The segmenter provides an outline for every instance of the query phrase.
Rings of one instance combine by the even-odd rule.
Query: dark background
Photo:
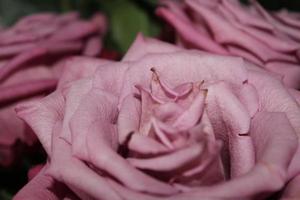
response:
[[[0,26],[7,26],[11,25],[19,19],[20,17],[34,13],[48,11],[60,13],[76,10],[80,12],[83,17],[88,17],[98,11],[105,13],[108,17],[109,21],[109,31],[106,37],[105,42],[106,48],[123,53],[125,52],[135,37],[137,32],[141,32],[145,35],[154,37],[158,36],[164,24],[154,15],[154,10],[158,3],[158,0],[0,0]],[[27,172],[30,167],[38,163],[42,162],[44,156],[40,154],[31,159],[28,155],[21,158],[18,164],[8,169],[0,169],[0,200],[7,200],[11,199],[14,193],[20,189],[27,181]],[[300,11],[300,0],[261,0],[260,3],[265,7],[271,10],[277,10],[283,8],[295,11]],[[241,0],[246,4],[247,0]]]

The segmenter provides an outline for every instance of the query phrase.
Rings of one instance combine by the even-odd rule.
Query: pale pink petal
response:
[[[147,154],[152,155],[169,152],[170,150],[162,144],[157,141],[156,140],[138,133],[133,133],[128,143],[128,149],[134,152],[135,152],[147,155]]]
[[[119,94],[124,85],[124,79],[125,73],[126,73],[129,66],[125,61],[125,63],[115,62],[117,63],[112,62],[108,62],[100,65],[100,62],[99,66],[96,71],[93,78],[93,87],[106,91],[113,94],[114,95],[119,96]]]
[[[63,89],[63,94],[65,99],[64,116],[62,128],[62,131],[60,137],[64,138],[67,141],[71,143],[72,139],[72,135],[71,131],[70,122],[74,114],[77,110],[84,98],[92,88],[92,80],[86,79],[81,79],[81,80],[74,82],[72,82],[71,86],[67,87]]]
[[[265,66],[268,70],[279,74],[283,76],[283,82],[289,87],[297,89],[300,89],[300,67],[298,64],[294,64],[281,62],[270,62],[265,65]]]
[[[278,176],[284,181],[287,177],[287,169],[293,157],[296,152],[298,144],[298,138],[296,133],[294,129],[288,119],[284,113],[273,113],[263,112],[256,115],[253,122],[251,126],[251,131],[250,135],[253,139],[256,153],[256,159],[268,167],[275,172],[278,172]],[[262,125],[261,121],[265,122]]]
[[[187,163],[199,158],[203,150],[203,146],[197,144],[195,145],[178,150],[173,153],[168,154],[151,158],[144,159],[132,158],[128,158],[129,163],[136,167],[141,169],[145,169],[157,171],[169,171],[177,169],[183,166]]]
[[[244,136],[236,136],[232,135],[230,136],[229,137],[229,148],[230,154],[231,178],[235,178],[242,175],[247,173],[254,167],[255,163],[255,152],[253,144],[252,139],[251,137],[246,135]]]
[[[82,159],[88,159],[88,154],[86,145],[87,141],[86,139],[89,131],[89,127],[93,124],[95,120],[101,119],[107,129],[108,133],[107,132],[105,138],[109,144],[112,148],[116,149],[117,145],[117,141],[116,128],[113,124],[116,120],[117,114],[117,98],[113,95],[104,91],[95,88],[91,88],[88,93],[81,95],[80,101],[76,102],[78,107],[73,113],[70,120],[65,122],[69,124],[72,136],[72,153],[76,156]]]
[[[116,128],[113,124],[114,120],[114,116],[116,116],[116,103],[112,95],[98,89],[94,89],[84,100],[84,102],[74,115],[72,119],[73,123],[71,121],[72,141],[73,152],[80,143],[82,147],[77,149],[76,154],[88,161],[91,161],[96,167],[109,173],[129,187],[139,190],[147,191],[157,193],[167,194],[177,192],[172,187],[147,176],[134,168],[114,151],[117,141],[116,134]],[[88,155],[79,155],[85,148],[87,148]],[[101,154],[95,153],[95,148],[98,148]],[[103,114],[99,116],[99,110]],[[85,120],[81,120],[83,116]],[[84,116],[89,116],[88,118]]]
[[[132,63],[126,74],[123,81],[124,81],[122,92],[120,96],[119,105],[127,95],[137,90],[134,86],[138,83],[142,83],[147,87],[152,82],[152,74],[150,70],[154,65],[159,74],[164,74],[164,79],[171,85],[179,85],[188,82],[197,82],[201,81],[208,82],[222,80],[226,80],[230,84],[237,85],[242,83],[247,80],[247,75],[244,60],[239,58],[220,56],[194,51],[183,51],[170,54],[150,55],[139,62]],[[182,66],[186,66],[183,69]],[[162,60],[164,61],[162,65]]]
[[[61,122],[58,121],[55,126],[53,130],[53,141],[52,139],[53,147],[53,153],[51,159],[50,167],[46,174],[53,176],[56,180],[63,181],[66,185],[70,184],[74,188],[80,188],[80,192],[81,191],[88,194],[97,199],[104,199],[119,200],[121,199],[117,193],[107,184],[106,180],[94,171],[87,166],[83,162],[72,156],[71,150],[71,146],[66,142],[58,137],[60,135],[61,127]]]
[[[180,48],[177,47],[166,43],[160,42],[156,40],[149,38],[145,38],[140,32],[125,55],[122,60],[123,62],[134,61],[139,59],[148,54],[157,53],[177,52]]]
[[[294,128],[298,135],[300,135],[300,118],[298,117],[300,114],[300,109],[297,103],[285,88],[283,84],[278,80],[270,75],[266,72],[256,72],[252,70],[249,70],[249,77],[248,82],[253,85],[256,89],[260,101],[258,110],[261,111],[284,112],[287,116],[287,117]]]
[[[254,86],[248,83],[244,84],[240,90],[239,89],[238,96],[240,100],[244,105],[247,109],[251,117],[253,117],[258,110],[259,106],[259,100],[257,92]]]
[[[58,91],[57,91],[39,101],[36,100],[21,104],[16,107],[17,115],[22,119],[32,128],[42,144],[48,155],[51,155],[51,149],[52,134],[53,128],[57,120],[61,120],[63,117],[65,102],[62,94]]]
[[[132,95],[128,95],[124,100],[121,106],[121,108],[118,115],[117,125],[118,131],[118,135],[119,143],[122,144],[125,142],[131,132],[135,132],[139,129],[141,112],[141,103],[137,98]]]
[[[98,59],[83,57],[78,57],[80,56],[76,57],[72,57],[65,60],[61,65],[62,65],[63,71],[59,80],[58,87],[58,88],[62,88],[67,84],[73,81],[75,81],[82,78],[92,77],[100,66],[103,65],[111,63],[109,62],[111,61]]]
[[[175,122],[172,125],[172,126],[180,131],[181,130],[186,130],[196,125],[196,124],[201,117],[203,113],[206,94],[207,91],[200,91],[191,104],[181,115],[179,115]]]
[[[154,118],[150,118],[150,123],[152,128],[153,126],[153,129],[156,135],[162,143],[163,144],[171,150],[175,149],[175,146],[174,145],[167,136],[166,134],[161,127],[160,127],[158,122]]]
[[[158,106],[153,109],[153,113],[155,117],[163,121],[170,120],[174,120],[185,110],[182,107],[177,104],[173,102],[168,102],[163,104],[159,106]]]
[[[148,193],[160,194],[162,195],[173,194],[177,192],[177,190],[168,184],[151,177],[140,171],[136,169],[127,161],[115,152],[113,150],[108,144],[108,143],[103,137],[107,134],[105,124],[100,120],[91,125],[88,136],[87,143],[90,158],[94,165],[100,169],[104,170],[128,187],[134,190],[147,192]],[[97,147],[102,154],[94,153]]]
[[[283,188],[287,178],[286,175],[288,165],[296,149],[297,145],[296,134],[284,114],[280,113],[270,113],[266,112],[264,113],[257,114],[251,127],[251,136],[254,141],[257,160],[257,164],[252,168],[250,172],[229,181],[211,186],[205,187],[198,187],[189,192],[179,194],[177,198],[196,199],[203,196],[208,197],[235,199],[247,199],[251,197],[261,198],[265,195],[278,191]],[[264,124],[260,123],[263,119]]]
[[[238,135],[246,134],[249,132],[250,124],[250,116],[247,109],[241,102],[234,94],[227,84],[221,82],[208,87],[207,99],[206,103],[208,107],[208,115],[215,112],[219,113],[222,117],[223,121],[225,122],[227,127],[233,135],[237,136]],[[217,108],[209,104],[214,101],[217,102]]]

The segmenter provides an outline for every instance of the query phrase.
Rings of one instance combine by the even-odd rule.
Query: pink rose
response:
[[[101,38],[105,32],[106,24],[104,16],[97,14],[90,21],[81,20],[77,13],[70,13],[62,15],[57,15],[49,13],[42,13],[23,18],[12,27],[0,30],[0,131],[0,166],[10,166],[16,160],[24,145],[31,146],[35,143],[36,138],[29,127],[16,116],[14,109],[16,104],[29,99],[42,97],[55,89],[59,77],[64,66],[64,58],[67,56],[81,54],[92,56],[100,55],[101,45]]]
[[[65,73],[60,80],[58,90],[43,99],[21,104],[17,108],[18,115],[27,122],[37,135],[49,156],[49,164],[33,181],[45,181],[50,176],[56,181],[63,183],[80,199],[147,199],[151,200],[160,199],[263,199],[283,189],[287,182],[300,174],[300,152],[299,144],[300,124],[299,91],[289,90],[273,75],[241,58],[217,55],[193,50],[186,50],[151,39],[145,39],[140,34],[121,62],[110,62],[87,58],[79,58],[71,60],[67,63],[74,71]],[[34,185],[30,183],[16,195],[15,200],[23,199],[24,196],[30,197],[36,191],[41,191],[46,194],[49,189],[43,185]],[[293,186],[287,194],[295,194],[299,188]],[[57,195],[51,199],[64,198]],[[55,191],[51,189],[51,195],[55,195]]]
[[[240,56],[270,71],[280,75],[280,77],[287,86],[300,89],[300,28],[299,15],[283,11],[271,13],[265,10],[257,1],[253,0],[249,6],[242,5],[238,0],[213,0],[209,1],[201,0],[188,0],[175,2],[175,1],[166,0],[161,2],[166,6],[158,8],[157,14],[162,17],[175,28],[178,34],[179,44],[188,48],[195,48],[223,55],[233,55]]]

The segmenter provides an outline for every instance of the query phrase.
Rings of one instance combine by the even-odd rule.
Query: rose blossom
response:
[[[242,5],[238,0],[192,0],[178,1],[164,0],[163,3],[164,7],[158,8],[157,14],[163,18],[175,28],[178,35],[180,45],[190,48],[195,48],[223,55],[233,55],[240,56],[255,63],[264,68],[279,75],[285,84],[296,89],[300,89],[300,28],[300,20],[299,15],[284,10],[277,12],[271,13],[267,11],[255,0],[250,1],[250,5],[246,6]]]
[[[66,56],[80,54],[95,56],[99,55],[101,48],[101,38],[105,32],[106,26],[105,18],[100,14],[95,15],[91,20],[87,21],[79,19],[78,13],[69,13],[62,15],[57,15],[49,13],[42,13],[29,16],[23,18],[10,28],[5,28],[0,30],[0,127],[0,166],[10,166],[16,160],[18,155],[22,150],[24,144],[30,146],[34,144],[36,139],[30,128],[16,116],[14,109],[15,105],[21,101],[25,101],[34,97],[38,98],[54,90],[58,79],[63,69],[63,61]]]
[[[38,192],[42,192],[53,199],[59,199],[57,191],[47,189],[54,185],[49,183],[49,179],[63,183],[80,199],[148,199],[152,200],[159,199],[264,199],[276,192],[282,190],[287,182],[292,179],[298,182],[300,169],[300,151],[298,147],[300,124],[299,91],[289,90],[273,75],[249,62],[237,57],[223,56],[192,50],[186,50],[152,39],[145,39],[140,34],[121,62],[105,62],[101,60],[85,58],[70,59],[67,65],[75,71],[70,73],[66,71],[60,80],[57,90],[45,98],[18,105],[16,110],[19,116],[28,123],[37,135],[49,156],[48,163],[36,177],[15,196],[15,200],[33,197]],[[300,189],[294,186],[292,181],[286,191],[286,196],[297,194]],[[65,191],[64,195],[69,195],[69,191]]]

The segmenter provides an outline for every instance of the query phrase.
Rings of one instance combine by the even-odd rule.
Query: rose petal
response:
[[[187,1],[188,6],[196,11],[203,17],[208,24],[214,34],[215,40],[222,44],[234,44],[242,47],[250,51],[258,57],[264,61],[277,60],[283,60],[287,61],[296,62],[294,58],[289,56],[285,54],[281,54],[275,51],[263,44],[259,42],[250,36],[235,28],[228,22],[211,10],[210,9],[206,9],[200,4],[193,1]]]
[[[35,177],[16,194],[13,199],[16,200],[21,200],[30,199],[35,200],[46,199],[44,198],[51,200],[59,200],[67,196],[71,195],[69,190],[62,184],[57,182],[51,177],[45,175],[45,166]],[[72,199],[77,199],[77,198],[73,196]]]
[[[33,101],[21,104],[16,107],[17,115],[22,119],[32,128],[39,139],[48,155],[51,155],[51,149],[52,133],[54,125],[57,120],[61,120],[63,116],[64,109],[65,103],[63,96],[60,91],[56,91],[43,99],[39,101]]]
[[[157,15],[164,18],[166,20],[171,23],[182,36],[187,41],[201,49],[209,51],[214,53],[218,53],[223,55],[227,55],[227,51],[223,47],[219,45],[210,38],[205,36],[205,35],[200,32],[197,32],[190,23],[187,23],[181,19],[177,17],[176,16],[175,14],[164,8],[158,8],[156,11]]]
[[[179,48],[169,44],[160,42],[156,40],[150,38],[146,38],[140,33],[139,33],[124,57],[123,57],[122,61],[124,62],[133,61],[137,60],[146,55],[150,53],[159,53],[174,52],[179,50]]]
[[[178,150],[173,153],[168,154],[152,158],[144,159],[132,158],[128,158],[129,163],[136,167],[141,169],[145,169],[157,171],[171,171],[177,169],[187,163],[192,161],[201,155],[201,154],[203,150],[203,146],[201,146],[197,144],[198,145],[195,145]]]

